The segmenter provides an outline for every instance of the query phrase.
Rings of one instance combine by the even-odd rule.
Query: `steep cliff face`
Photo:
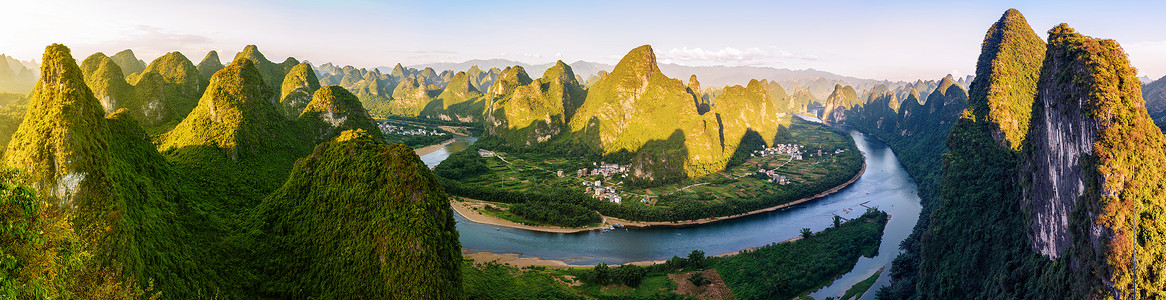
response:
[[[82,73],[67,47],[57,44],[46,47],[41,68],[41,77],[29,100],[28,113],[13,137],[4,155],[5,166],[30,172],[31,182],[41,195],[58,199],[61,207],[86,209],[90,205],[105,207],[97,202],[108,200],[110,191],[109,179],[105,171],[109,165],[107,137],[110,133],[103,119],[104,111],[84,81]]]
[[[836,84],[834,90],[826,99],[823,103],[824,107],[820,116],[822,120],[827,122],[846,121],[846,110],[851,108],[855,105],[860,104],[856,92],[852,87],[839,85]]]
[[[1025,194],[1024,206],[1033,214],[1031,221],[1031,233],[1034,250],[1052,258],[1058,258],[1071,243],[1069,233],[1069,215],[1078,200],[1086,191],[1086,158],[1092,155],[1093,147],[1100,124],[1099,120],[1087,117],[1086,99],[1083,94],[1083,88],[1068,82],[1056,80],[1042,80],[1032,128],[1028,137],[1032,152],[1029,162],[1031,168],[1029,176],[1032,184]],[[1050,75],[1075,67],[1071,61],[1051,60],[1052,65],[1046,67]]]
[[[929,222],[923,223],[919,253],[905,253],[905,257],[919,256],[921,261],[915,283],[911,276],[899,275],[904,279],[894,282],[897,291],[906,286],[918,286],[920,298],[987,297],[1057,297],[1064,287],[1047,287],[1037,295],[1018,282],[1048,280],[1058,282],[1059,271],[1048,271],[1049,277],[1043,278],[1027,269],[1019,269],[1015,266],[1024,264],[1044,268],[1046,262],[1031,252],[1027,238],[1025,217],[1020,208],[1020,192],[1019,153],[993,137],[1000,127],[989,115],[1000,115],[999,110],[1016,106],[1009,101],[1032,104],[1032,100],[1014,99],[1002,96],[1020,92],[1007,90],[1035,86],[1036,75],[1015,77],[1018,68],[1025,70],[1039,69],[1043,55],[1010,55],[1005,53],[1035,39],[1041,43],[1018,10],[1009,10],[989,30],[985,37],[970,95],[966,96],[954,81],[944,77],[924,105],[928,111],[936,111],[931,120],[944,120],[955,123],[946,139],[948,153],[943,157],[940,199],[934,203],[925,203],[925,207],[932,208]],[[1008,283],[993,282],[992,278],[1009,277]],[[1005,74],[1010,81],[1005,82],[991,74]],[[1028,110],[1010,113],[1028,115]],[[953,106],[967,108],[953,111]]]
[[[1161,132],[1155,128],[1145,109],[1136,72],[1116,41],[1083,36],[1063,23],[1049,31],[1048,48],[1041,74],[1023,170],[1031,176],[1023,198],[1026,210],[1033,216],[1030,222],[1034,249],[1052,258],[1066,256],[1080,268],[1075,271],[1082,284],[1095,287],[1085,293],[1094,298],[1140,294],[1156,294],[1162,291],[1163,233],[1166,229],[1161,223],[1165,187],[1160,184],[1166,160]]]
[[[1165,187],[1160,184],[1166,171],[1166,153],[1161,132],[1153,125],[1145,109],[1135,71],[1116,42],[1083,36],[1063,24],[1050,30],[1044,55],[1023,55],[1036,37],[1018,11],[1009,10],[986,36],[968,104],[948,137],[949,153],[944,156],[940,203],[923,203],[934,210],[924,215],[930,219],[920,235],[920,250],[907,250],[896,262],[892,273],[893,285],[881,294],[888,298],[990,298],[1127,299],[1162,294],[1166,256],[1166,224],[1162,224]],[[1030,122],[1017,122],[1017,116],[1030,116]],[[908,263],[920,261],[916,274]],[[1023,135],[1016,132],[1027,125]],[[911,285],[920,295],[912,295]]]

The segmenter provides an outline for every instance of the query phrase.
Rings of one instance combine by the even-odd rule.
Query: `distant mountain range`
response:
[[[777,81],[787,88],[806,87],[817,98],[821,99],[827,97],[837,84],[852,86],[859,91],[866,90],[882,83],[893,89],[909,82],[866,79],[840,75],[813,69],[797,70],[769,67],[739,66],[686,66],[674,64],[659,64],[660,72],[672,78],[684,78],[695,74],[706,87],[720,87],[734,85],[746,85],[751,79]],[[449,70],[454,72],[467,70],[474,66],[484,70],[492,68],[501,69],[517,65],[523,67],[529,74],[539,74],[553,66],[554,62],[534,65],[506,59],[479,59],[456,63],[436,63],[413,65],[409,68],[423,69],[427,67],[440,71]],[[579,60],[568,64],[583,80],[589,82],[599,71],[612,72],[614,65]],[[394,68],[390,66],[377,67],[386,74]]]

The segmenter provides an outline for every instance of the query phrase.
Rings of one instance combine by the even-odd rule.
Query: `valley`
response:
[[[286,3],[274,8],[252,3],[132,3],[112,12],[109,4],[19,0],[0,23],[16,34],[0,35],[0,225],[0,299],[1156,299],[1166,295],[1166,83],[1152,26],[1131,23],[1166,4],[1070,3],[1020,5],[1032,18],[995,3],[951,3],[959,19],[929,7],[896,3],[779,4],[759,2],[699,7],[650,3],[516,3],[436,5],[428,2]],[[878,18],[881,9],[907,13],[908,18]]]

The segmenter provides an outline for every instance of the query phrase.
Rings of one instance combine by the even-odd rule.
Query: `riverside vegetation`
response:
[[[586,157],[561,156],[535,150],[508,147],[488,137],[478,141],[471,149],[453,154],[433,170],[441,178],[448,194],[499,203],[498,209],[486,213],[523,224],[574,227],[593,225],[601,220],[599,214],[635,221],[681,221],[733,215],[774,206],[809,197],[846,182],[862,167],[862,157],[850,137],[826,126],[796,119],[780,143],[802,145],[801,154],[779,154],[762,157],[754,152],[766,146],[758,139],[756,144],[744,147],[752,153],[739,156],[732,166],[724,171],[693,179],[678,179],[673,182],[641,182],[623,172],[613,171],[609,176],[597,175],[577,176],[579,171],[600,169],[599,163],[627,165],[618,155]],[[780,184],[765,176],[758,176],[758,169],[774,170],[792,183]],[[593,191],[597,181],[606,186],[608,198],[596,197]],[[497,149],[493,157],[481,157],[477,149]]]
[[[669,278],[668,274],[693,274],[702,270],[716,272],[723,281],[717,283],[728,287],[736,299],[787,299],[806,295],[821,287],[831,283],[835,278],[849,271],[861,256],[871,257],[876,255],[888,217],[885,212],[869,210],[860,217],[811,234],[808,238],[768,245],[722,257],[708,257],[697,249],[686,257],[673,257],[665,262],[642,267],[634,265],[609,266],[603,263],[592,268],[515,267],[491,262],[472,262],[467,260],[463,266],[467,296],[471,298],[544,299],[624,298],[631,299],[686,299],[699,296],[700,288],[693,291],[681,291],[676,281]]]

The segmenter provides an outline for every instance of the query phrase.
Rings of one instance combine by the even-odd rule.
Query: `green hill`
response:
[[[156,59],[137,77],[131,76],[130,80],[135,82],[135,87],[138,91],[135,106],[127,106],[134,115],[145,127],[163,126],[168,129],[191,112],[194,108],[207,85],[207,81],[202,78],[194,64],[179,52],[170,52]],[[150,72],[160,75],[155,78],[149,79]],[[137,88],[137,86],[148,86],[151,88]]]
[[[31,185],[38,190],[37,197],[49,203],[35,213],[46,220],[64,220],[72,226],[54,228],[54,232],[39,232],[57,243],[70,243],[59,246],[40,248],[43,254],[57,258],[44,267],[54,274],[25,274],[30,277],[41,277],[24,292],[39,293],[41,298],[59,295],[121,297],[144,287],[147,278],[163,280],[170,286],[186,286],[189,293],[189,278],[214,272],[187,264],[172,263],[201,257],[206,251],[178,242],[187,240],[186,231],[175,225],[175,182],[170,181],[167,165],[154,149],[146,134],[123,109],[105,118],[99,102],[83,82],[82,70],[77,66],[68,48],[55,44],[46,48],[42,66],[43,77],[29,100],[29,111],[10,143],[4,157],[5,167],[28,172]],[[168,289],[178,297],[192,294]]]
[[[264,81],[268,86],[274,89],[282,86],[282,81],[285,75],[296,65],[300,63],[293,58],[289,58],[281,63],[275,63],[267,59],[258,49],[256,45],[247,45],[241,52],[237,53],[233,60],[236,61],[242,58],[250,60],[258,70]]]
[[[21,62],[6,55],[0,54],[0,92],[22,93],[26,93],[32,89],[36,82],[36,74]]]
[[[317,142],[322,142],[330,140],[344,131],[350,130],[361,129],[377,141],[383,141],[384,138],[380,130],[363,107],[357,97],[341,87],[333,85],[324,87],[315,91],[310,102],[306,104],[305,108],[298,117],[297,121],[300,127]]]
[[[319,145],[311,155],[298,161],[286,183],[263,201],[252,215],[260,232],[257,259],[271,270],[260,278],[262,295],[278,298],[363,298],[456,299],[461,295],[462,279],[458,270],[461,263],[460,247],[452,211],[440,185],[412,149],[403,145],[384,145],[360,130],[343,132],[336,140]]]
[[[926,164],[943,167],[938,200],[921,192],[925,207],[915,231],[902,245],[904,251],[892,269],[892,285],[880,291],[879,298],[1016,298],[1099,299],[1116,295],[1153,294],[1162,290],[1156,281],[1166,255],[1160,236],[1166,229],[1158,219],[1162,204],[1157,199],[1164,187],[1144,182],[1160,182],[1166,163],[1163,136],[1144,109],[1134,70],[1117,42],[1083,36],[1062,23],[1050,31],[1043,55],[1038,50],[1043,44],[1017,10],[1008,10],[986,35],[967,107],[951,130],[943,162]],[[953,84],[941,98],[960,100]],[[1018,116],[1031,116],[1031,122],[1018,122]],[[936,99],[929,97],[927,108]]]
[[[172,151],[194,146],[207,146],[222,150],[227,156],[236,161],[242,156],[260,156],[278,141],[271,141],[272,137],[286,131],[283,127],[284,118],[273,104],[274,93],[264,82],[255,63],[241,57],[212,76],[210,83],[195,109],[163,139],[159,147],[164,152]]]
[[[198,105],[175,129],[161,136],[150,136],[127,108],[106,115],[84,80],[84,72],[98,73],[102,63],[116,71],[104,56],[93,56],[88,71],[83,71],[63,45],[46,47],[41,81],[26,103],[28,108],[3,157],[5,167],[25,173],[35,195],[19,188],[23,176],[6,171],[0,175],[0,187],[6,194],[0,215],[32,233],[5,237],[5,278],[0,291],[18,298],[147,298],[160,295],[165,298],[362,297],[458,298],[460,294],[460,245],[444,192],[409,147],[383,145],[375,124],[353,95],[338,87],[321,88],[298,122],[287,121],[275,107],[275,94],[250,60],[240,59],[214,74]],[[167,79],[154,70],[141,73],[136,90],[162,88]],[[25,106],[23,96],[0,94],[0,119]],[[336,207],[346,210],[341,214],[321,213],[317,201],[354,201]],[[329,141],[346,129],[357,129],[319,147],[317,154],[296,165],[296,160],[312,153],[313,138]],[[330,283],[313,287],[298,284],[305,280]],[[14,210],[16,204],[35,208]],[[352,230],[334,230],[340,224]]]
[[[477,122],[482,120],[487,106],[489,102],[475,86],[471,80],[471,76],[464,72],[459,72],[451,78],[449,82],[439,95],[427,105],[420,116],[448,121],[454,120],[462,122]]]
[[[689,87],[680,81],[667,77],[659,71],[654,54],[650,46],[645,45],[632,50],[616,65],[612,72],[589,87],[586,99],[570,121],[569,126],[579,142],[606,155],[626,151],[636,154],[632,161],[634,177],[651,179],[661,177],[650,170],[679,172],[688,177],[697,177],[723,170],[741,142],[736,134],[751,131],[760,132],[764,141],[771,142],[779,124],[776,120],[778,111],[765,88],[758,82],[751,82],[749,87],[739,87],[726,98],[723,94],[714,100],[708,114],[700,111],[701,98],[691,92]],[[648,144],[661,151],[641,151]]]
[[[318,79],[310,64],[306,63],[300,63],[291,69],[282,81],[282,87],[280,97],[281,111],[289,118],[298,117],[312,99],[314,93],[321,87]]]
[[[823,103],[824,107],[820,115],[820,119],[829,122],[846,120],[846,110],[862,104],[857,95],[856,91],[850,86],[844,86],[836,84],[834,89]]]
[[[126,49],[110,57],[121,69],[123,73],[127,76],[134,74],[141,73],[147,66],[145,62],[137,58],[132,50]]]
[[[421,111],[442,91],[434,86],[426,83],[424,78],[420,78],[415,76],[411,76],[401,81],[392,92],[392,99],[388,104],[388,113],[394,115],[409,116],[411,117],[420,115]]]
[[[98,52],[88,57],[81,63],[80,67],[87,85],[95,97],[100,101],[105,113],[111,113],[120,108],[135,102],[132,87],[126,81],[126,77],[122,72],[120,67],[111,59],[102,53]]]
[[[211,50],[197,66],[197,68],[201,77],[209,81],[213,74],[220,70],[224,67],[221,62],[217,51]]]
[[[528,145],[544,142],[566,131],[566,125],[577,108],[582,103],[585,96],[584,89],[578,84],[570,67],[560,61],[556,65],[546,70],[540,79],[531,81],[521,66],[510,67],[490,89],[494,98],[486,119],[487,127],[491,134],[505,138],[511,145]]]

